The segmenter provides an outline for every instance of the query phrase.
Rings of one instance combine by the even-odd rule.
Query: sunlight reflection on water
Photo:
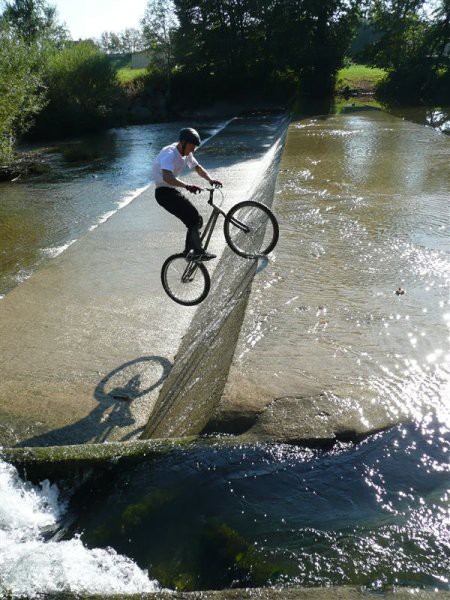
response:
[[[448,199],[442,191],[450,189],[450,139],[424,128],[381,113],[373,112],[306,120],[292,126],[278,181],[274,209],[281,223],[280,241],[266,269],[259,274],[253,287],[253,317],[248,319],[243,331],[244,344],[240,351],[238,369],[263,394],[274,397],[330,392],[342,401],[349,400],[359,408],[361,421],[369,425],[382,411],[394,420],[410,417],[418,421],[430,410],[435,411],[443,422],[450,426],[450,358],[449,341],[450,268],[448,239],[449,225]],[[264,373],[253,371],[253,362],[268,365]]]

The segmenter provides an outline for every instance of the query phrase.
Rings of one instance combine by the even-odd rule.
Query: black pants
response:
[[[175,188],[161,187],[155,188],[155,196],[157,203],[170,213],[180,219],[188,229],[186,237],[185,251],[187,252],[192,249],[197,250],[202,249],[199,231],[203,223],[203,220],[196,208],[180,191]]]

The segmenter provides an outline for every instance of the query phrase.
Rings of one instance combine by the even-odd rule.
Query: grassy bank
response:
[[[143,75],[147,72],[146,68],[137,69],[133,69],[129,67],[124,67],[126,68],[121,68],[117,70],[117,78],[120,84],[124,84],[129,82]]]
[[[386,76],[386,72],[382,69],[369,67],[365,65],[356,64],[340,69],[338,72],[336,87],[336,94],[354,93],[361,94],[370,94],[374,93],[376,87],[382,79]]]

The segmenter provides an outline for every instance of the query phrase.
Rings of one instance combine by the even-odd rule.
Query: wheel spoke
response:
[[[238,204],[230,210],[226,218],[224,232],[228,243],[232,249],[240,255],[250,258],[269,253],[276,244],[278,237],[278,225],[274,216],[268,208],[259,203],[251,201],[245,201]]]
[[[193,305],[202,301],[206,296],[209,290],[210,281],[208,273],[206,268],[203,264],[191,262],[187,262],[185,256],[180,254],[169,257],[164,264],[162,269],[161,276],[163,286],[168,295],[178,303],[186,305]]]

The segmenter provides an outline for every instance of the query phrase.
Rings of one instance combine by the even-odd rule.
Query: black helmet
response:
[[[184,128],[180,130],[179,137],[179,141],[182,142],[192,143],[196,146],[200,146],[201,142],[201,138],[196,130],[192,128]]]

